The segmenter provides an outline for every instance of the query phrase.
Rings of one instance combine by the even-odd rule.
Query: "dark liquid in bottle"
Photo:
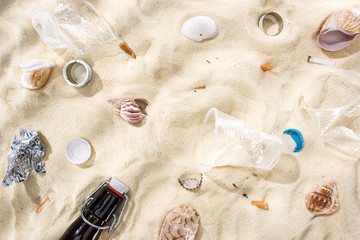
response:
[[[102,226],[109,225],[109,221],[113,222],[112,214],[115,213],[118,208],[121,204],[123,200],[123,196],[115,190],[108,185],[103,187],[95,194],[94,198],[88,206],[86,210],[84,210],[84,216],[89,222],[98,226]],[[81,216],[75,220],[61,237],[60,240],[95,240],[99,239],[101,235],[103,230],[98,229],[91,226],[83,221]]]

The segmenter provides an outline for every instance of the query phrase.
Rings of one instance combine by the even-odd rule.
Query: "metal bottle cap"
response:
[[[66,63],[63,69],[63,75],[66,81],[70,86],[77,87],[82,87],[86,85],[87,83],[91,81],[93,74],[93,72],[89,64],[88,64],[84,61],[80,59],[73,59]]]
[[[181,176],[178,180],[181,186],[186,189],[189,190],[194,190],[200,187],[200,186],[202,182],[203,176],[200,172],[199,174],[192,174],[191,176],[187,175],[185,175]]]
[[[258,21],[258,26],[266,35],[273,36],[279,35],[283,28],[283,22],[282,18],[278,13],[274,12],[268,12],[270,13],[265,13],[261,15]],[[267,22],[271,22],[271,24],[276,24],[278,25],[278,29],[277,32],[274,33],[268,32],[268,28],[267,30],[268,24],[265,23]]]

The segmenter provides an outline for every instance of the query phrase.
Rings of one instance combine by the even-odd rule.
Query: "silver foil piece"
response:
[[[25,128],[19,128],[20,135],[15,137],[11,145],[9,152],[7,156],[8,164],[7,171],[3,180],[2,185],[6,187],[11,185],[15,183],[19,183],[26,180],[32,167],[37,174],[41,173],[45,173],[45,164],[41,161],[44,157],[45,153],[45,149],[41,142],[40,137],[36,131],[32,130],[27,131]]]

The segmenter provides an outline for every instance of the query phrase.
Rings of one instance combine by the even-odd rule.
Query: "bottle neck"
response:
[[[108,221],[112,214],[115,213],[118,208],[121,204],[124,198],[125,197],[121,194],[117,192],[108,185],[106,185],[106,186],[102,188],[97,192],[95,197],[93,201],[89,204],[88,208],[89,212],[90,213],[98,218],[104,222],[104,224]]]

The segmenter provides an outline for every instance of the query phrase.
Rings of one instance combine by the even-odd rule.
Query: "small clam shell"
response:
[[[311,193],[306,196],[305,200],[305,204],[308,210],[312,213],[316,215],[325,214],[329,214],[335,211],[338,205],[337,196],[336,184],[334,182],[327,185],[323,186],[319,188],[314,192]]]
[[[20,66],[23,70],[22,79],[22,87],[29,89],[38,89],[44,86],[45,85],[52,70],[55,67],[55,63],[50,60],[46,59],[34,59],[32,60],[27,62],[20,65]]]
[[[357,36],[360,32],[360,10],[341,10],[329,16],[323,25],[318,36],[317,41],[319,46],[324,49],[330,51],[336,51],[344,48],[349,45]]]
[[[192,40],[200,42],[201,41],[207,39],[211,39],[215,38],[218,32],[216,23],[215,22],[212,18],[205,16],[196,16],[198,17],[193,17],[186,21],[183,25],[181,31],[185,36]]]
[[[162,226],[160,233],[159,240],[194,240],[195,236],[198,229],[200,217],[191,206],[183,206],[181,207],[177,207],[170,211],[166,217]]]
[[[120,99],[114,98],[116,99],[111,99],[107,101],[108,104],[112,106],[113,111],[120,115],[124,120],[130,123],[134,124],[139,122],[143,119],[145,115],[144,114],[145,109],[148,104],[148,102],[144,99],[138,99],[126,98]]]

